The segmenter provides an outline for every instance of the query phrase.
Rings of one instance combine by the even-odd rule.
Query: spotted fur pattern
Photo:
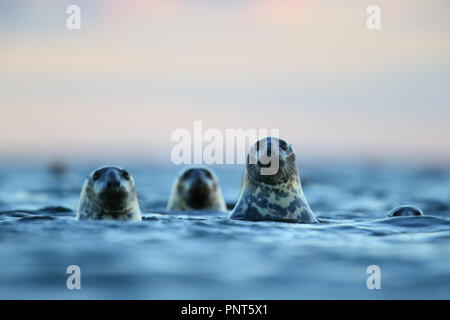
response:
[[[259,221],[263,220],[305,223],[316,223],[318,222],[309,206],[303,193],[295,161],[295,153],[292,147],[284,140],[272,137],[268,137],[259,141],[253,145],[249,152],[249,158],[251,153],[254,157],[260,157],[261,150],[265,148],[271,148],[271,152],[279,157],[280,168],[276,174],[269,176],[261,176],[258,164],[251,164],[248,159],[244,179],[244,185],[239,199],[229,218],[234,219]]]
[[[256,185],[246,181],[242,192],[238,202],[230,215],[230,219],[238,219],[260,221],[265,220],[310,223],[314,223],[318,222],[308,204],[305,198],[300,185],[295,186],[290,183],[275,186],[262,184]]]

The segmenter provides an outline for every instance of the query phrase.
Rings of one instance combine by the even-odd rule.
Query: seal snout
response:
[[[212,192],[212,183],[211,179],[207,176],[203,170],[197,171],[191,173],[190,177],[186,180],[187,188],[187,202],[191,207],[196,208],[200,208],[210,202],[210,196]]]
[[[261,168],[269,168],[273,166],[274,162],[277,162],[280,167],[283,167],[286,162],[286,157],[282,154],[278,152],[272,152],[268,154],[261,153],[263,154],[258,154],[257,161],[257,165]]]
[[[118,190],[121,186],[121,181],[117,174],[117,173],[113,172],[115,173],[110,173],[105,180],[106,188],[106,190],[110,191],[114,191]]]
[[[200,188],[198,189],[207,188],[208,186],[208,185],[204,179],[202,177],[198,176],[192,181],[191,186],[191,188]]]

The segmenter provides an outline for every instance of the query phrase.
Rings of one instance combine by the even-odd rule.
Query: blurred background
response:
[[[59,0],[0,0],[0,257],[0,299],[150,298],[155,299],[349,299],[448,299],[450,291],[450,41],[450,2],[446,0],[309,0],[159,0]],[[165,209],[174,178],[182,166],[171,165],[172,131],[183,127],[193,133],[195,120],[202,121],[203,129],[275,129],[295,147],[305,196],[322,225],[227,220],[228,212],[172,212]],[[101,164],[120,164],[134,175],[144,220],[141,225],[73,220],[85,176]],[[245,165],[214,166],[226,201],[231,209],[239,197]],[[416,205],[426,214],[422,217],[385,218],[387,213],[402,203]],[[66,290],[67,265],[78,265],[82,270],[82,290]],[[375,264],[382,268],[382,290],[367,290],[367,266]],[[381,30],[368,30],[366,8],[372,4],[381,7]],[[81,30],[67,30],[67,6],[78,5],[81,9]]]
[[[277,128],[303,158],[348,158],[375,161],[414,161],[447,165],[450,161],[450,42],[450,3],[446,0],[422,1],[418,0],[332,1],[235,0],[231,1],[177,0],[159,1],[90,1],[0,0],[0,160],[25,162],[50,159],[69,161],[132,161],[169,163],[171,148],[176,144],[170,140],[171,132],[179,127],[193,131],[193,120],[202,120],[204,128]],[[81,7],[81,30],[68,30],[66,7],[72,3]],[[368,30],[366,7],[376,3],[381,9],[381,30]]]

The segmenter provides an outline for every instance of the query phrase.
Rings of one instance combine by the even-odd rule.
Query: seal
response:
[[[298,171],[296,164],[295,153],[291,145],[284,140],[274,137],[268,137],[258,141],[250,147],[247,157],[246,168],[244,175],[244,183],[239,200],[229,216],[230,219],[234,219],[260,221],[264,220],[275,221],[305,223],[316,223],[318,222],[307,202],[302,189]]]
[[[175,179],[173,185],[170,197],[167,206],[167,210],[179,211],[192,210],[205,210],[226,211],[226,205],[216,175],[209,169],[205,167],[192,167],[181,171]]]
[[[388,213],[387,217],[408,216],[423,216],[424,214],[421,209],[415,206],[411,205],[402,205],[396,207],[389,212],[391,213]]]
[[[83,185],[79,200],[76,218],[79,220],[115,220],[138,221],[142,221],[141,213],[135,189],[135,183],[133,178],[128,171],[116,166],[104,166],[95,170],[87,176]]]

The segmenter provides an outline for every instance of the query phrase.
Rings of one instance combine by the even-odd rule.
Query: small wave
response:
[[[57,218],[52,216],[44,215],[39,215],[35,216],[29,216],[20,218],[16,221],[21,222],[28,222],[40,220],[55,220],[59,218]]]
[[[34,210],[22,209],[4,211],[0,211],[0,215],[6,215],[13,216],[19,214],[39,215],[44,214],[58,215],[60,214],[67,215],[68,213],[72,213],[74,212],[70,209],[62,206],[50,206]]]

